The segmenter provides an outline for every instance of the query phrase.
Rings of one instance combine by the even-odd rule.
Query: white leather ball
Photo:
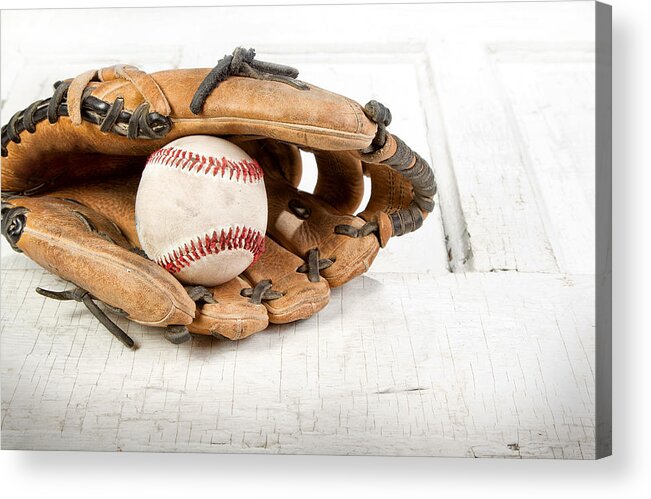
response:
[[[142,248],[148,257],[166,269],[184,283],[211,287],[228,281],[240,274],[263,253],[267,218],[267,202],[262,170],[258,163],[239,147],[223,139],[211,136],[196,135],[177,139],[151,154],[144,169],[137,193],[135,211],[137,233]]]

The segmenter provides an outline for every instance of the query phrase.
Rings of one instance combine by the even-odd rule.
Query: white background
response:
[[[648,371],[645,359],[649,344],[648,335],[642,326],[647,298],[648,271],[645,266],[646,220],[646,185],[641,152],[646,145],[643,134],[649,136],[641,117],[649,110],[648,96],[641,95],[642,89],[651,87],[644,55],[648,45],[646,2],[614,1],[614,183],[613,187],[615,258],[614,306],[615,436],[614,457],[596,463],[564,462],[512,462],[430,459],[294,457],[286,456],[143,455],[4,452],[0,454],[2,475],[5,493],[24,493],[33,486],[40,486],[34,493],[106,496],[137,491],[150,494],[197,494],[242,495],[245,488],[258,488],[254,493],[276,496],[299,492],[313,496],[338,494],[371,496],[374,489],[390,497],[410,491],[425,494],[453,494],[458,497],[480,493],[484,497],[525,494],[529,497],[543,497],[555,493],[563,497],[572,495],[604,497],[615,495],[642,495],[632,489],[637,485],[648,488],[648,425]],[[110,40],[110,27],[99,24],[97,30]],[[136,5],[175,5],[171,2],[140,2]],[[136,2],[113,2],[113,6],[134,6]],[[61,6],[83,6],[68,1]],[[643,240],[632,240],[642,234]]]

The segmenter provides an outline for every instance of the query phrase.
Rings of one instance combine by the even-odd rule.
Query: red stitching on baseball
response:
[[[223,228],[219,233],[215,231],[211,234],[206,234],[183,244],[171,252],[157,259],[156,262],[172,274],[179,272],[205,256],[212,254],[216,255],[223,251],[242,249],[253,253],[253,264],[257,261],[265,249],[265,237],[263,233],[254,229],[246,227],[232,227],[227,230]]]
[[[224,176],[228,173],[231,180],[235,176],[236,180],[251,183],[260,181],[263,177],[263,173],[262,169],[255,159],[235,161],[223,157],[220,159],[210,156],[209,157],[174,147],[166,147],[153,152],[148,159],[148,163],[154,161],[162,165],[174,167],[190,172],[194,171],[200,173]]]

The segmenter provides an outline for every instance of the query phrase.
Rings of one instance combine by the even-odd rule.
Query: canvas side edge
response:
[[[596,257],[595,282],[596,293],[595,324],[595,343],[596,349],[595,368],[595,454],[597,459],[612,455],[612,6],[599,2],[595,2],[596,96],[595,128],[596,138],[596,205],[595,209],[596,223],[596,239],[595,243]]]

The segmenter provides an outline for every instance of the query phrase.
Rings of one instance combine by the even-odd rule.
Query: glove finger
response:
[[[265,306],[241,295],[242,291],[250,286],[242,278],[238,277],[228,282],[210,289],[215,303],[206,303],[197,307],[197,312],[194,320],[188,327],[189,331],[193,333],[225,337],[232,340],[237,340],[245,338],[255,333],[263,330],[268,326],[269,318]]]
[[[361,160],[353,155],[350,151],[315,151],[314,155],[318,166],[318,176],[314,191],[314,195],[322,200],[339,213],[354,213],[361,203],[364,192],[364,181]]]
[[[330,287],[336,287],[367,271],[379,250],[379,240],[371,233],[364,235],[360,231],[366,224],[365,220],[352,215],[343,215],[327,203],[313,195],[298,190],[282,178],[271,174],[265,177],[269,211],[267,231],[270,236],[282,246],[304,260],[309,272],[315,273],[314,250],[317,254],[316,271],[328,280]],[[351,227],[347,234],[337,234],[334,229],[339,226]]]
[[[304,262],[298,257],[267,237],[265,251],[257,262],[248,268],[244,273],[245,278],[252,284],[252,293],[257,292],[269,315],[269,321],[273,323],[285,323],[310,317],[325,307],[329,301],[330,291],[327,281],[319,278],[317,273],[315,281],[311,281],[306,273],[296,271]]]
[[[101,301],[126,313],[129,319],[151,326],[184,325],[192,321],[195,311],[195,305],[178,281],[156,264],[129,250],[130,245],[117,226],[101,214],[73,200],[47,196],[36,198],[14,197],[3,203],[3,233],[14,248],[23,252],[37,263],[68,281],[72,282]]]

